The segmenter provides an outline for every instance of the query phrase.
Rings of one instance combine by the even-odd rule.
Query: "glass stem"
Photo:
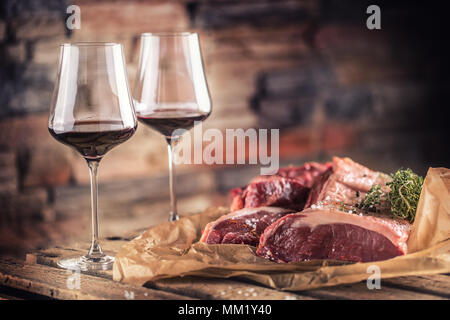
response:
[[[170,210],[169,221],[175,221],[179,219],[177,211],[176,194],[175,181],[175,170],[173,149],[178,141],[178,138],[167,138],[168,148],[169,173],[169,181],[170,203]]]
[[[91,246],[88,254],[88,258],[94,258],[92,259],[100,258],[104,256],[104,254],[99,243],[98,230],[98,192],[97,175],[97,171],[99,164],[100,160],[87,160],[88,165],[90,172],[91,194],[91,202],[92,224],[92,233]]]

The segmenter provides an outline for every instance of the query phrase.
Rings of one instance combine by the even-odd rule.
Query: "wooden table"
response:
[[[56,261],[62,257],[87,252],[89,244],[85,243],[69,248],[56,247],[31,253],[26,256],[26,261],[10,260],[0,260],[0,299],[239,299],[260,300],[275,299],[280,300],[351,299],[450,299],[450,275],[437,275],[396,278],[381,280],[381,289],[369,290],[364,282],[348,285],[343,285],[299,292],[288,292],[276,290],[246,282],[242,282],[237,279],[230,280],[187,277],[174,279],[162,280],[153,283],[148,287],[142,287],[119,283],[112,280],[112,271],[86,272],[79,275],[79,289],[75,284],[72,272],[56,267]],[[110,253],[114,253],[127,241],[136,234],[130,234],[130,238],[113,237],[102,241],[103,249]]]

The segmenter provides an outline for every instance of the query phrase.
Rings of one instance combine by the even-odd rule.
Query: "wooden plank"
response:
[[[26,291],[57,299],[112,299],[117,300],[122,299],[191,299],[185,296],[137,286],[127,285],[102,278],[84,274],[74,274],[69,271],[36,264],[31,265],[9,260],[5,261],[0,260],[0,285],[6,286]]]
[[[21,290],[16,288],[0,285],[0,297],[1,297],[5,300],[53,300],[53,298],[52,298],[38,294],[33,293],[25,290]]]
[[[412,291],[441,296],[450,299],[450,276],[446,275],[430,275],[426,276],[402,277],[382,280],[382,285],[390,287],[403,289]]]
[[[450,273],[446,274],[442,274],[430,275],[425,275],[419,277],[429,280],[432,280],[449,283],[450,281]]]
[[[321,299],[341,299],[364,300],[440,300],[445,299],[444,297],[432,294],[428,294],[396,288],[385,286],[383,280],[381,282],[381,289],[375,289],[369,290],[365,282],[361,283],[331,287],[317,289],[306,291],[302,291],[301,293],[309,296]]]
[[[90,243],[84,242],[74,244],[73,247],[58,247],[41,250],[30,253],[26,255],[26,262],[29,264],[37,264],[49,266],[57,268],[57,261],[63,258],[76,255],[83,255],[88,253]],[[101,243],[103,250],[107,253],[114,255],[122,245],[128,241],[118,237],[113,240],[102,240]],[[82,272],[91,275],[105,278],[112,279],[112,270],[97,270],[99,271]]]
[[[246,284],[226,279],[189,278],[177,279],[172,279],[162,280],[152,284],[152,288],[158,289],[179,294],[204,299],[250,299],[254,300],[261,299],[312,299],[311,297],[303,296],[298,294],[282,292],[275,290],[253,285]],[[76,247],[84,249],[60,248],[52,248],[38,251],[27,255],[27,262],[56,267],[56,262],[61,258],[77,254],[84,254],[87,250],[89,244],[85,243]],[[106,240],[102,241],[104,249],[113,252],[126,241],[119,239],[117,240]],[[108,279],[112,279],[112,271],[104,271],[88,272],[91,275]]]
[[[0,292],[0,300],[24,300],[20,298],[6,293]],[[1,287],[0,290],[1,292]]]
[[[161,280],[147,284],[148,286],[166,291],[194,297],[202,299],[235,300],[314,300],[315,298],[303,295],[300,293],[284,292],[252,284],[225,279],[216,279],[196,277],[186,277],[182,278],[176,278]]]
[[[382,280],[382,290],[369,290],[364,283],[326,288],[294,293],[286,293],[252,284],[248,284],[226,279],[181,278],[162,280],[152,283],[152,288],[158,289],[182,295],[205,299],[303,299],[314,298],[337,299],[436,299],[449,298],[450,292],[449,276],[443,275],[434,276],[406,277]],[[78,254],[84,254],[89,249],[89,243],[74,244],[72,248],[52,248],[32,253],[27,255],[27,262],[56,267],[56,262],[61,258]],[[102,245],[105,250],[114,254],[129,239],[138,234],[133,232],[129,237],[123,238],[118,237],[111,240],[103,240]],[[90,275],[112,280],[112,271],[89,272]]]
[[[337,299],[435,299],[448,298],[449,289],[442,280],[436,281],[437,277],[450,277],[444,275],[440,276],[422,276],[422,281],[413,286],[416,277],[405,277],[404,279],[412,278],[412,280],[398,280],[404,282],[403,285],[393,283],[398,279],[390,279],[382,280],[382,290],[369,290],[364,283],[326,288],[294,293],[287,293],[255,285],[251,285],[228,279],[181,278],[162,280],[152,283],[152,288],[203,299],[301,299],[314,298]],[[50,266],[56,267],[56,261],[63,257],[76,254],[84,254],[89,247],[88,243],[76,245],[76,249],[70,248],[52,248],[40,251],[27,255],[27,261]],[[119,238],[115,240],[105,240],[101,243],[105,249],[114,253],[126,240]],[[112,279],[112,271],[96,271],[89,274],[108,279]],[[432,287],[435,289],[423,290],[424,287]]]
[[[12,296],[5,295],[0,293],[0,301],[3,300],[23,300]]]

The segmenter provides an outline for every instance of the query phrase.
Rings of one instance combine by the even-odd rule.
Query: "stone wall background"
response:
[[[214,110],[203,128],[280,128],[280,155],[282,164],[299,163],[308,160],[326,161],[333,155],[347,155],[374,169],[390,172],[400,167],[410,167],[424,176],[429,166],[450,166],[447,94],[449,88],[447,34],[444,11],[437,5],[441,2],[375,1],[382,10],[382,30],[369,31],[365,26],[367,6],[373,1],[303,0],[230,0],[178,0],[166,1],[84,0],[74,1],[52,0],[3,0],[0,7],[0,255],[22,255],[27,250],[56,243],[89,238],[89,206],[88,169],[80,156],[51,138],[47,130],[48,107],[58,65],[59,45],[64,42],[89,41],[121,42],[124,46],[130,85],[133,85],[138,60],[140,32],[191,31],[199,32]],[[167,160],[164,141],[158,134],[141,125],[131,140],[110,152],[102,163],[99,174],[101,226],[104,236],[115,235],[133,228],[142,228],[164,221],[168,206]],[[258,170],[253,166],[217,166],[196,165],[179,167],[180,212],[187,214],[215,205],[228,203],[227,189],[245,184]],[[72,3],[81,7],[81,30],[68,31],[65,27],[66,9]]]

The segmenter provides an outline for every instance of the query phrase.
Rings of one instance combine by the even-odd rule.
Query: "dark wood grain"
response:
[[[215,279],[196,277],[174,278],[147,283],[145,287],[132,286],[112,281],[112,271],[101,271],[82,273],[80,290],[68,289],[66,283],[69,274],[64,270],[58,268],[56,262],[61,258],[73,255],[83,254],[89,249],[89,243],[76,243],[71,248],[59,247],[36,251],[27,255],[25,264],[14,261],[0,261],[0,285],[50,298],[63,299],[125,299],[129,298],[140,299],[206,299],[229,300],[239,299],[248,300],[298,300],[321,299],[371,299],[396,300],[400,299],[415,300],[433,300],[450,299],[450,275],[435,275],[415,277],[404,277],[381,280],[381,289],[368,290],[365,282],[298,292],[279,291],[252,283],[242,282],[236,279]],[[134,232],[127,237],[116,237],[101,241],[104,250],[114,254],[127,241],[140,233]],[[7,299],[14,298],[14,294],[3,292],[0,287],[0,298]]]
[[[0,261],[0,284],[2,285],[56,299],[81,299],[85,300],[98,299],[112,299],[116,300],[121,299],[189,299],[189,297],[176,294],[148,288],[123,284],[99,277],[83,274],[79,274],[80,280],[79,288],[72,288],[68,283],[68,278],[74,275],[68,271],[38,264],[23,264],[16,261],[8,260],[6,261]]]
[[[450,275],[425,275],[427,276],[407,277],[402,277],[384,280],[383,283],[385,286],[418,292],[441,296],[450,299]]]
[[[347,285],[342,285],[331,287],[317,289],[301,292],[304,294],[321,299],[340,299],[363,300],[441,300],[446,298],[444,297],[432,294],[428,294],[405,289],[396,288],[385,286],[383,282],[388,280],[381,280],[381,289],[375,289],[369,290],[365,282]]]
[[[225,279],[213,279],[194,277],[187,277],[185,278],[179,278],[160,280],[146,285],[151,287],[180,294],[183,294],[202,299],[235,300],[315,300],[316,298],[299,293],[285,292],[263,287],[258,285],[251,284]]]
[[[251,299],[255,300],[274,299],[290,299],[294,300],[309,299],[314,299],[304,295],[279,291],[251,284],[247,284],[236,281],[225,279],[183,278],[184,279],[177,278],[154,282],[148,285],[152,288],[200,299]],[[88,243],[80,244],[77,249],[69,248],[54,248],[38,251],[27,255],[27,261],[30,265],[34,263],[56,268],[56,262],[60,259],[67,256],[85,253],[88,247]],[[114,252],[126,241],[118,239],[119,240],[105,240],[101,243],[106,251]],[[89,272],[94,276],[112,280],[112,270],[103,271]]]

